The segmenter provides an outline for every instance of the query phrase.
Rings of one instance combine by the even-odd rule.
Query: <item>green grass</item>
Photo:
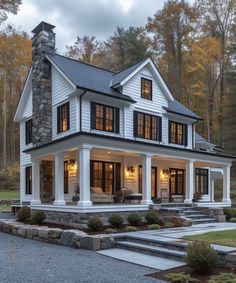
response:
[[[0,205],[0,212],[11,212],[11,206],[9,205]]]
[[[210,232],[202,234],[186,236],[185,235],[182,239],[188,240],[192,240],[205,241],[212,244],[216,244],[234,247],[236,247],[236,229],[232,230],[230,230],[214,232]]]
[[[19,200],[20,198],[20,194],[19,190],[15,190],[13,191],[0,191],[0,200]]]

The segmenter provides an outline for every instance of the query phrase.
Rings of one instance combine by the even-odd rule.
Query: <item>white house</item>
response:
[[[216,205],[221,206],[231,206],[230,193],[230,166],[234,157],[225,155],[214,145],[210,144],[195,132],[195,125],[201,118],[176,100],[173,96],[153,61],[149,58],[138,63],[118,73],[113,73],[109,71],[56,54],[55,49],[55,36],[52,25],[42,22],[33,30],[32,46],[33,50],[32,65],[27,78],[14,120],[20,124],[20,195],[21,203],[30,204],[33,209],[81,212],[130,209],[145,210],[153,202],[153,198],[160,198],[162,202],[183,202],[188,204],[192,202],[194,192],[201,192],[203,197],[199,205],[206,206]],[[214,202],[214,179],[223,178],[223,198],[221,203]],[[115,204],[113,196],[119,191],[125,191],[125,187],[131,192],[125,203]],[[71,201],[79,184],[79,202]],[[141,200],[140,203],[132,200]]]

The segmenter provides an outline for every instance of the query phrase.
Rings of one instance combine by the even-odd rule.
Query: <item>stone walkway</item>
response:
[[[220,231],[236,229],[236,223],[211,223],[209,224],[200,224],[189,227],[184,227],[174,228],[159,230],[153,230],[141,231],[125,233],[115,234],[115,237],[126,236],[130,236],[133,238],[141,238],[144,240],[158,240],[162,242],[171,243],[176,244],[187,245],[187,241],[181,240],[182,236],[199,234],[206,233],[212,231]],[[137,264],[144,266],[156,268],[160,270],[164,270],[181,266],[186,264],[185,263],[178,261],[155,256],[151,255],[144,255],[140,253],[128,250],[122,249],[109,249],[107,250],[99,251],[98,253],[114,258]],[[219,245],[212,245],[216,250],[225,254],[231,252],[235,252],[236,248],[232,247],[228,247]]]

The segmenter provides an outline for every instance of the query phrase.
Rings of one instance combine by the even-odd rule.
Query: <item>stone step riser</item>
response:
[[[171,254],[171,250],[170,253],[166,253],[162,251],[163,252],[159,252],[148,250],[144,248],[136,247],[125,245],[125,246],[121,244],[118,243],[114,246],[117,248],[123,249],[126,250],[134,251],[140,253],[141,253],[158,257],[166,258],[174,260],[183,261],[184,263],[184,254],[183,256],[181,255]]]
[[[213,219],[202,220],[198,219],[199,220],[194,220],[192,221],[192,225],[201,224],[215,223],[219,222],[217,220]]]
[[[174,245],[168,244],[170,243],[155,241],[157,242],[152,241],[148,241],[144,239],[140,238],[139,239],[129,238],[125,238],[125,239],[120,238],[116,240],[123,241],[125,241],[126,240],[134,243],[143,244],[154,247],[158,247],[165,248],[171,250],[180,251],[182,252],[186,250],[186,247],[182,245]]]
[[[185,215],[186,218],[189,218],[193,220],[198,219],[209,219],[209,217],[205,215]],[[212,219],[214,220],[213,217]]]

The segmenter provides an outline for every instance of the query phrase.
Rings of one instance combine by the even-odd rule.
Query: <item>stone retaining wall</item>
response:
[[[64,224],[72,226],[78,228],[87,228],[87,224],[89,219],[94,216],[95,216],[99,217],[102,221],[104,226],[109,225],[108,220],[109,216],[110,216],[115,213],[121,214],[124,220],[124,224],[128,224],[127,217],[130,213],[137,213],[141,216],[143,221],[145,220],[145,216],[147,213],[147,211],[132,211],[110,212],[100,212],[84,213],[68,212],[64,212],[52,211],[44,210],[45,215],[46,217],[46,221],[49,222]],[[38,211],[31,208],[32,212]]]
[[[75,229],[63,230],[59,228],[50,228],[46,226],[42,226],[26,224],[12,220],[0,220],[0,231],[3,232],[14,235],[43,242],[50,243],[77,248],[81,248],[91,250],[97,250],[111,248],[114,246],[114,237],[109,235],[103,234],[91,236],[82,231],[77,230]]]

